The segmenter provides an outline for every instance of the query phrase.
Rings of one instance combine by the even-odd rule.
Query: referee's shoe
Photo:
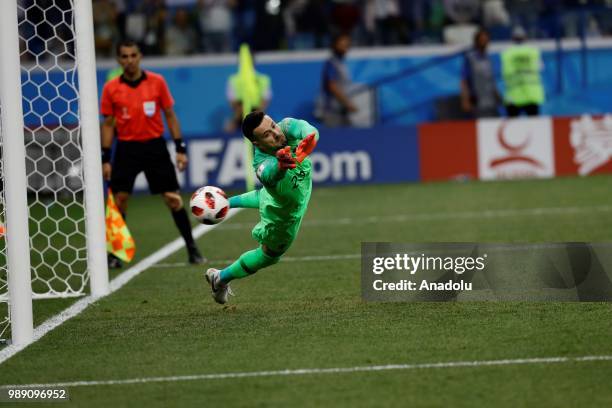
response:
[[[107,254],[107,259],[108,269],[118,269],[123,267],[121,260],[114,255],[110,253]]]
[[[202,264],[206,262],[206,258],[203,257],[198,249],[195,245],[190,245],[192,246],[187,246],[188,256],[188,262],[191,264]]]

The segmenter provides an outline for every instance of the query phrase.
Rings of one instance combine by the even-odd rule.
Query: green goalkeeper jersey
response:
[[[260,198],[260,210],[263,222],[290,223],[302,218],[306,210],[312,188],[312,165],[309,157],[305,158],[302,163],[296,163],[296,169],[279,170],[278,160],[275,156],[265,153],[255,147],[253,166],[256,174],[263,185],[264,189]],[[287,143],[291,148],[292,153],[295,157],[295,150],[301,141],[310,134],[314,133],[317,141],[319,137],[317,129],[304,120],[300,120],[292,118],[286,118],[277,123],[287,139]]]

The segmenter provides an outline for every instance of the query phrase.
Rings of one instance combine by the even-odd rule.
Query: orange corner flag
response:
[[[106,235],[107,251],[125,262],[129,262],[133,259],[135,252],[135,242],[114,200],[114,197],[110,188],[109,187],[106,209]]]

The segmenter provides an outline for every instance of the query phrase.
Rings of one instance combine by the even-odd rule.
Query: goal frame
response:
[[[24,122],[22,106],[21,75],[18,24],[18,0],[1,0],[0,5],[0,51],[3,61],[0,65],[0,92],[5,202],[8,285],[8,298],[12,345],[23,346],[32,342],[34,338],[32,299],[30,251],[30,239],[28,229],[28,212]],[[87,269],[89,276],[91,297],[98,298],[110,293],[106,255],[103,184],[102,179],[100,136],[93,24],[92,4],[90,0],[72,0],[74,16],[75,46],[78,79],[80,136],[83,154],[84,199],[86,224]]]

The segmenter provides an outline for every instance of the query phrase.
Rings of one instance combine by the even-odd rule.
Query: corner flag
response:
[[[106,209],[106,233],[107,251],[125,262],[129,262],[133,259],[135,252],[135,242],[114,200],[114,197],[110,188],[109,187]]]

